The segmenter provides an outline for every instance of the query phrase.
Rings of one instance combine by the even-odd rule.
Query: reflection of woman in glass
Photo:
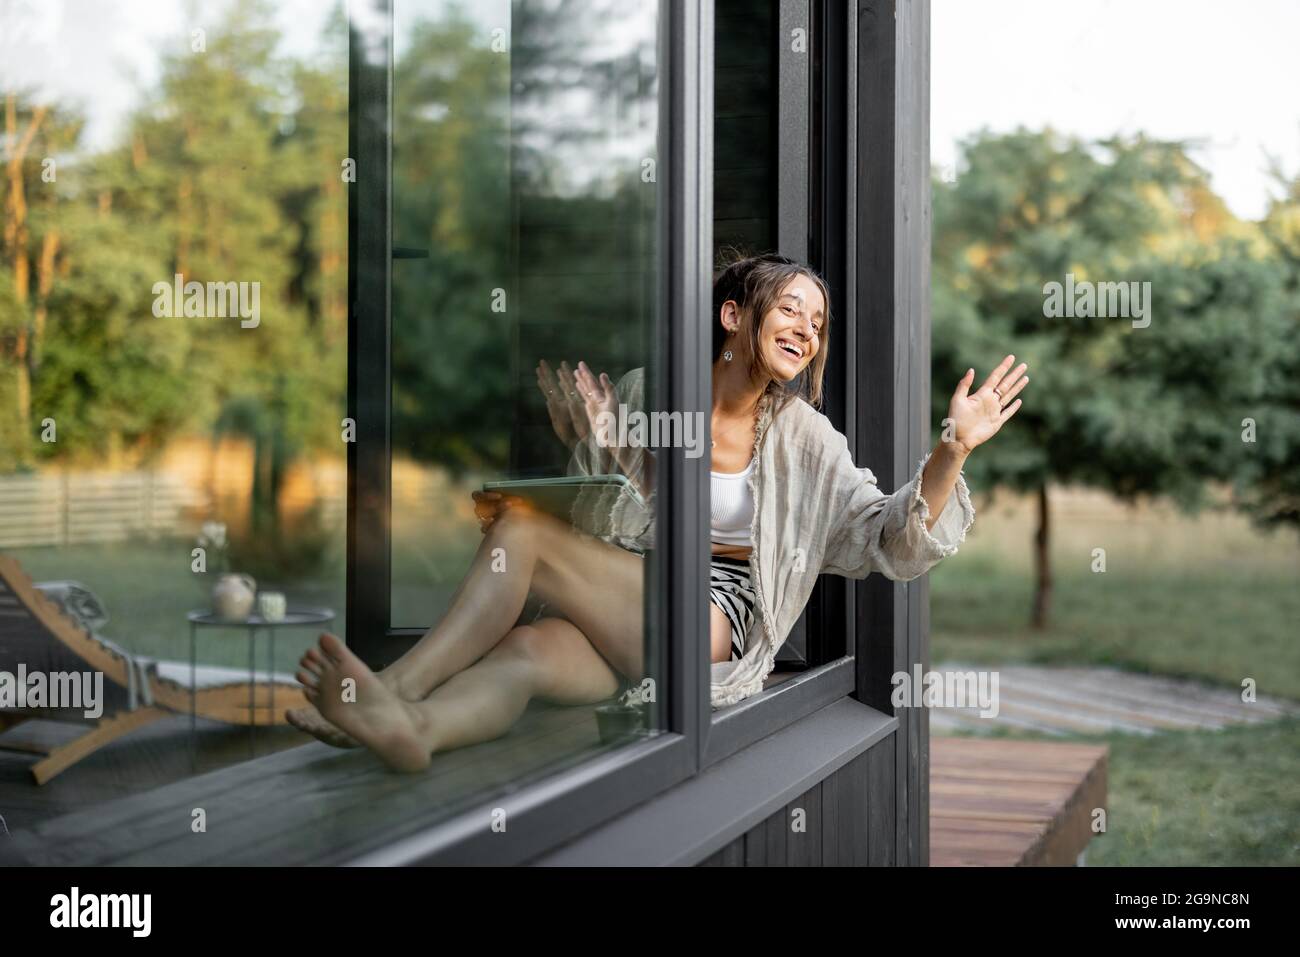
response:
[[[819,572],[861,578],[875,570],[900,581],[917,577],[957,548],[975,516],[960,471],[968,453],[993,436],[1020,406],[1026,366],[1008,355],[975,392],[973,369],[958,383],[949,407],[944,438],[920,464],[913,479],[890,496],[880,491],[870,471],[855,467],[844,437],[818,411],[829,330],[829,290],[814,272],[781,256],[765,256],[735,261],[715,279],[711,481],[713,556],[709,591],[713,705],[731,704],[761,689],[779,647],[803,609]],[[396,769],[415,770],[428,766],[431,754],[504,735],[534,697],[563,704],[595,703],[615,694],[622,678],[639,681],[643,665],[643,560],[639,552],[653,545],[654,456],[642,448],[617,448],[603,415],[638,405],[644,383],[637,369],[615,384],[580,363],[575,371],[538,366],[538,378],[557,431],[575,450],[572,471],[625,473],[648,501],[647,511],[615,503],[603,528],[590,535],[508,498],[475,493],[483,541],[444,618],[393,665],[375,674],[335,637],[327,634],[304,655],[298,675],[314,708],[290,712],[290,722],[331,744],[365,744]],[[530,593],[544,603],[542,615],[523,625],[519,621]]]

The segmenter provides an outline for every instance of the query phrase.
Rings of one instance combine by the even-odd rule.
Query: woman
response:
[[[956,384],[943,437],[907,484],[890,496],[880,492],[870,471],[855,467],[844,437],[817,411],[829,337],[830,300],[825,283],[813,270],[783,257],[769,255],[732,262],[715,280],[711,475],[713,560],[710,588],[711,699],[715,707],[734,703],[759,690],[820,572],[863,578],[873,570],[897,580],[913,579],[956,550],[975,517],[960,469],[972,450],[993,436],[1020,406],[1026,366],[1008,355],[975,393],[973,368]],[[289,721],[332,745],[365,744],[396,770],[426,768],[432,754],[505,734],[534,696],[566,705],[602,701],[642,675],[642,551],[653,544],[654,456],[645,450],[612,446],[607,415],[640,403],[644,379],[636,369],[616,385],[581,364],[571,377],[539,367],[539,378],[558,432],[565,433],[562,402],[571,397],[583,402],[573,433],[574,471],[600,472],[616,468],[628,475],[648,504],[643,510],[627,495],[597,512],[606,522],[593,536],[498,495],[474,494],[485,537],[443,620],[392,666],[376,674],[328,633],[302,657],[298,677],[313,708],[289,712]],[[528,624],[517,623],[530,592],[544,603],[542,614]]]

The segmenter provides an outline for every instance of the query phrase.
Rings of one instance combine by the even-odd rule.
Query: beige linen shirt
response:
[[[754,499],[750,567],[757,608],[741,660],[712,664],[711,701],[714,708],[732,705],[761,690],[774,665],[777,652],[802,612],[821,572],[862,579],[874,571],[901,582],[917,578],[959,548],[975,518],[968,488],[962,475],[932,530],[925,528],[931,512],[921,493],[921,475],[928,455],[919,463],[912,479],[892,494],[881,492],[870,469],[856,467],[846,441],[826,417],[799,398],[764,399],[755,428],[755,466],[747,479]],[[654,494],[644,501],[608,488],[592,492],[582,505],[586,530],[622,548],[643,552],[654,545]],[[624,473],[637,483],[645,450],[619,454],[626,466],[622,467],[609,449],[601,448],[593,436],[578,445],[569,466],[570,474]],[[644,374],[635,368],[617,383],[618,397],[628,410],[644,410]]]

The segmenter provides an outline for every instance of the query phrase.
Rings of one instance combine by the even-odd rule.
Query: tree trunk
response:
[[[19,140],[17,130],[17,97],[11,93],[5,99],[5,137],[10,149],[6,170],[8,190],[6,195],[3,240],[4,251],[9,256],[14,277],[13,282],[16,300],[25,307],[29,298],[30,266],[28,255],[27,207],[23,179],[23,163],[46,114],[48,107],[40,106],[34,109],[26,129]],[[29,364],[29,329],[25,321],[16,332],[14,355],[16,362],[16,416],[21,435],[29,435],[31,382]]]
[[[1038,526],[1035,536],[1035,560],[1036,588],[1030,625],[1036,630],[1044,630],[1047,626],[1051,602],[1052,578],[1050,559],[1050,512],[1047,488],[1045,481],[1038,490]]]
[[[37,293],[32,340],[29,351],[28,363],[29,373],[33,380],[38,372],[48,311],[48,299],[52,291],[55,272],[55,264],[61,238],[56,230],[49,230],[43,239],[37,274]]]

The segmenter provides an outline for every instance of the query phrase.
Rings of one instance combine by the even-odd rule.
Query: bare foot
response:
[[[309,704],[304,708],[286,710],[285,715],[289,723],[297,729],[313,736],[324,743],[339,748],[357,748],[359,743],[323,717],[315,706]]]
[[[336,636],[327,632],[320,636],[318,648],[304,657],[304,670],[298,671],[298,679],[304,686],[306,696],[324,718],[359,743],[374,751],[393,769],[403,771],[418,771],[430,766],[431,748],[421,740],[417,722],[418,714],[410,703],[403,701]]]
[[[352,749],[360,746],[358,742],[326,719],[314,705],[309,704],[305,707],[286,710],[285,715],[288,722],[294,727],[331,746],[343,749]],[[400,698],[413,701],[418,699],[408,696],[402,688],[400,678],[391,667],[375,675]],[[318,671],[317,664],[323,660],[318,647],[312,646],[303,656],[299,664],[313,675]]]

